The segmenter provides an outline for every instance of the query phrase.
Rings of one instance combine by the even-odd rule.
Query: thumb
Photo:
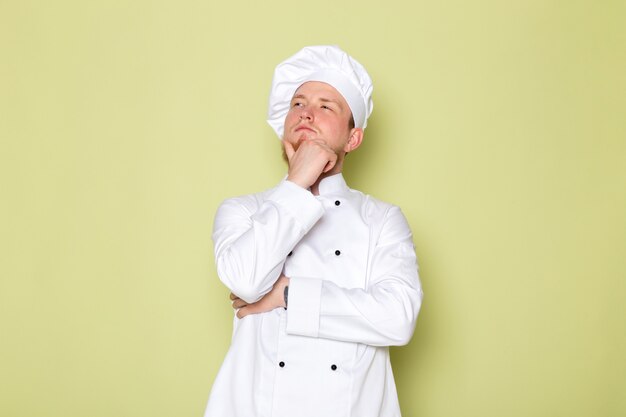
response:
[[[291,160],[295,152],[294,148],[293,147],[288,141],[284,140],[282,140],[283,145],[288,161],[292,161]]]

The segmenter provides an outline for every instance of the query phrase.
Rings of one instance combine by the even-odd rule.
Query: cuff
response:
[[[323,280],[310,278],[295,278],[291,277],[289,285],[289,303],[287,311],[287,322],[286,333],[312,337],[318,337],[321,293]]]
[[[268,195],[267,200],[272,201],[284,208],[301,224],[305,231],[309,231],[317,221],[321,218],[324,213],[323,205],[311,192],[301,187],[290,181],[284,180]]]

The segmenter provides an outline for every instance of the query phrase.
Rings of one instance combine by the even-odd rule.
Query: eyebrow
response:
[[[330,99],[322,98],[320,98],[320,101],[325,102],[329,102],[337,104],[340,108],[341,107],[341,103],[339,101]]]
[[[340,107],[341,108],[343,108],[340,102],[336,100],[324,98],[320,98],[319,100],[323,102],[328,102],[333,103]],[[298,94],[293,96],[292,101],[295,99],[308,99],[302,94]]]

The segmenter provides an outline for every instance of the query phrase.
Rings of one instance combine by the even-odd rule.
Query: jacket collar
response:
[[[333,175],[322,179],[319,185],[319,192],[320,196],[331,194],[339,194],[347,192],[349,189],[341,172],[337,174]]]

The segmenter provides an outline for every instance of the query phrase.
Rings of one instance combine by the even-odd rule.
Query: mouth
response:
[[[314,129],[304,126],[300,126],[295,129],[295,132],[307,131],[311,132],[316,133]]]

